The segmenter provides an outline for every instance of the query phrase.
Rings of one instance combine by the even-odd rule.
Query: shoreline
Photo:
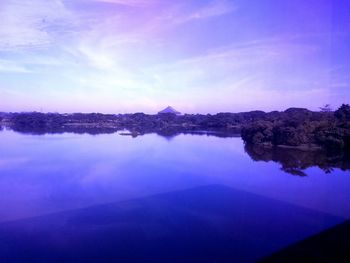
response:
[[[0,126],[20,132],[36,134],[69,132],[97,134],[102,133],[111,133],[126,130],[134,137],[149,133],[156,133],[165,137],[170,137],[182,133],[201,133],[208,134],[213,133],[217,136],[225,137],[240,134],[246,144],[260,145],[264,147],[274,147],[297,149],[304,151],[313,151],[322,149],[335,152],[350,148],[350,106],[343,104],[339,109],[333,112],[325,111],[316,112],[301,108],[290,108],[282,112],[275,111],[269,112],[255,111],[236,113],[218,113],[214,115],[190,114],[179,115],[172,113],[161,113],[154,115],[150,115],[142,113],[126,114],[75,113],[71,114],[47,113],[32,112],[28,113],[0,113]]]

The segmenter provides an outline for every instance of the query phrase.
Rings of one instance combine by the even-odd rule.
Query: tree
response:
[[[350,120],[350,105],[346,104],[342,104],[342,105],[339,109],[335,111],[335,115],[337,119],[345,121],[346,120]]]
[[[331,106],[329,105],[331,104],[325,104],[324,106],[319,108],[322,112],[331,112],[332,110]]]

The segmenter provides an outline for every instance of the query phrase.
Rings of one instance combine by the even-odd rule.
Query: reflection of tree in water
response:
[[[59,127],[55,128],[39,127],[12,127],[13,131],[25,134],[35,135],[56,134],[68,133],[97,135],[100,134],[110,134],[125,130],[127,132],[122,132],[122,135],[130,135],[135,138],[142,135],[154,133],[165,138],[170,140],[175,137],[181,134],[198,135],[211,136],[225,138],[240,137],[239,130],[232,130],[228,131],[224,129],[206,130],[197,129],[192,127],[187,128],[175,126],[171,127],[161,128],[154,128],[126,126],[127,127],[118,128],[96,127],[92,126],[88,127],[82,126],[72,126],[70,127]]]
[[[93,127],[89,128],[83,127],[76,127],[54,128],[30,128],[22,127],[24,128],[19,128],[15,127],[17,128],[12,128],[13,131],[24,134],[36,135],[57,134],[69,133],[80,134],[88,134],[93,135],[106,134],[110,134],[114,133],[118,131],[118,129],[114,128],[103,128]]]
[[[335,154],[331,154],[321,150],[317,151],[304,151],[296,149],[289,149],[277,147],[269,148],[253,145],[247,145],[245,146],[245,150],[251,158],[255,161],[264,161],[266,162],[273,161],[282,165],[281,169],[287,173],[294,175],[301,176],[306,176],[305,169],[312,167],[318,167],[326,173],[331,173],[336,168],[343,170],[343,171],[350,170],[350,152],[339,152]]]

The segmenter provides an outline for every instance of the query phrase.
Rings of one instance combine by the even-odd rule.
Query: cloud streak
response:
[[[61,1],[57,0],[46,1],[42,0],[21,1],[19,0],[4,0],[3,6],[0,10],[1,21],[0,30],[0,50],[16,50],[29,48],[33,49],[44,48],[54,43],[55,33],[61,27],[67,28],[72,17]]]
[[[179,24],[188,22],[192,20],[197,20],[210,18],[225,15],[230,13],[236,10],[237,6],[232,3],[232,1],[226,0],[215,0],[204,6],[196,10],[192,13],[186,16],[181,17],[175,22]]]
[[[0,74],[3,73],[31,73],[31,70],[30,70],[26,67],[25,66],[9,60],[6,60],[0,59]]]
[[[143,7],[148,6],[157,2],[156,0],[92,0],[96,2],[97,2],[114,4],[127,6],[134,7]]]

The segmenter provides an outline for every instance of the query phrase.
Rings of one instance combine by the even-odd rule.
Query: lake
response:
[[[285,247],[350,219],[350,164],[349,156],[328,157],[319,153],[310,153],[284,149],[269,151],[246,147],[240,137],[215,136],[215,134],[182,134],[170,137],[151,134],[136,137],[124,136],[119,133],[94,135],[69,133],[38,135],[22,134],[4,130],[0,134],[0,262],[203,262],[253,262]]]

